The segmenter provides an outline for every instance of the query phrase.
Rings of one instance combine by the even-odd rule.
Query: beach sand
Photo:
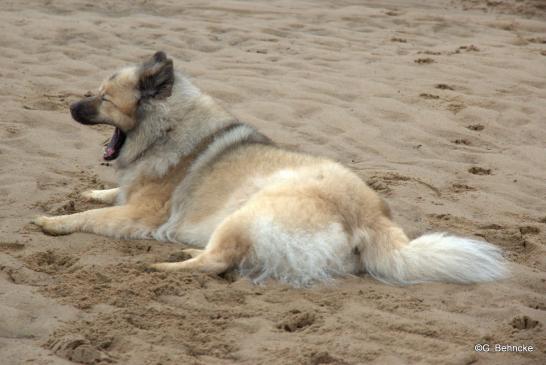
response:
[[[398,0],[376,1],[95,1],[4,1],[0,5],[0,363],[7,364],[359,364],[543,364],[546,352],[546,8],[544,1],[432,1]],[[47,236],[29,222],[35,215],[72,213],[98,206],[80,200],[78,193],[89,188],[115,187],[115,169],[101,161],[103,145],[113,133],[110,126],[85,127],[71,120],[67,107],[120,66],[141,60],[157,50],[165,50],[199,85],[241,120],[253,124],[283,146],[333,158],[350,167],[391,203],[396,219],[412,238],[427,231],[446,231],[485,239],[504,248],[513,276],[500,282],[476,285],[428,284],[400,287],[386,285],[364,275],[306,289],[295,289],[273,282],[260,287],[229,274],[221,277],[195,273],[149,273],[142,270],[147,263],[179,258],[183,245],[151,241],[123,241],[82,233],[59,237]],[[473,346],[484,344],[534,345],[535,351],[524,353],[477,353]]]

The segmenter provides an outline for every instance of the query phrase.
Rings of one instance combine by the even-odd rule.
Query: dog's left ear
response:
[[[167,58],[167,56],[164,52],[160,51],[154,54],[150,59],[143,63],[140,69],[139,84],[138,86],[141,93],[141,98],[152,98],[161,99],[169,97],[171,95],[174,82],[174,76],[173,63],[172,59]]]

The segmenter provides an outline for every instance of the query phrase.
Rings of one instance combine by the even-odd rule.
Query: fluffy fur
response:
[[[482,241],[450,235],[446,233],[430,233],[414,239],[400,249],[385,254],[381,259],[369,260],[364,256],[364,263],[371,275],[384,282],[399,284],[412,284],[429,281],[438,281],[462,283],[467,283],[491,281],[505,276],[507,274],[500,249],[492,245]]]
[[[193,258],[179,263],[162,263],[151,265],[158,270],[195,270],[217,273],[236,268],[257,283],[273,278],[299,287],[365,271],[382,281],[397,284],[409,284],[427,281],[440,281],[466,283],[489,281],[504,277],[508,271],[499,249],[485,242],[438,233],[427,234],[411,241],[392,219],[387,204],[355,174],[334,161],[278,148],[251,126],[242,124],[191,83],[187,77],[173,70],[172,61],[159,51],[145,63],[120,70],[101,85],[97,96],[82,100],[70,107],[74,118],[82,124],[106,123],[117,127],[126,137],[116,162],[120,178],[120,188],[83,192],[85,198],[116,204],[110,207],[57,217],[39,217],[33,221],[49,234],[66,234],[78,231],[89,232],[119,238],[148,238],[189,244],[200,248],[186,250]]]

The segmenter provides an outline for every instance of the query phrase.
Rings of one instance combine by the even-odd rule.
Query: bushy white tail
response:
[[[470,283],[491,281],[503,278],[508,274],[505,261],[500,249],[486,242],[451,235],[443,233],[426,234],[411,241],[400,248],[387,251],[369,258],[364,258],[367,270],[372,276],[384,282],[399,284],[410,284],[433,281],[461,283]]]

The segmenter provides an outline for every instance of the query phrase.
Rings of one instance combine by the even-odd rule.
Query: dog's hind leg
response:
[[[194,258],[180,262],[168,263],[170,262],[152,264],[151,268],[162,271],[171,271],[192,270],[219,274],[229,269],[238,265],[246,255],[251,245],[248,230],[248,225],[245,218],[242,214],[235,213],[228,217],[214,232],[205,250],[192,250],[188,253]]]
[[[85,191],[80,195],[85,199],[91,201],[95,201],[108,204],[114,204],[119,193],[120,188],[112,188],[114,189],[98,190],[89,190]]]
[[[60,235],[69,234],[75,232],[85,232],[98,234],[116,238],[128,238],[139,239],[150,238],[152,231],[156,228],[152,223],[147,221],[146,217],[153,215],[153,212],[149,212],[136,209],[129,205],[124,205],[90,210],[70,215],[66,215],[51,217],[41,216],[36,218],[31,222],[41,227],[44,232],[53,235]]]

